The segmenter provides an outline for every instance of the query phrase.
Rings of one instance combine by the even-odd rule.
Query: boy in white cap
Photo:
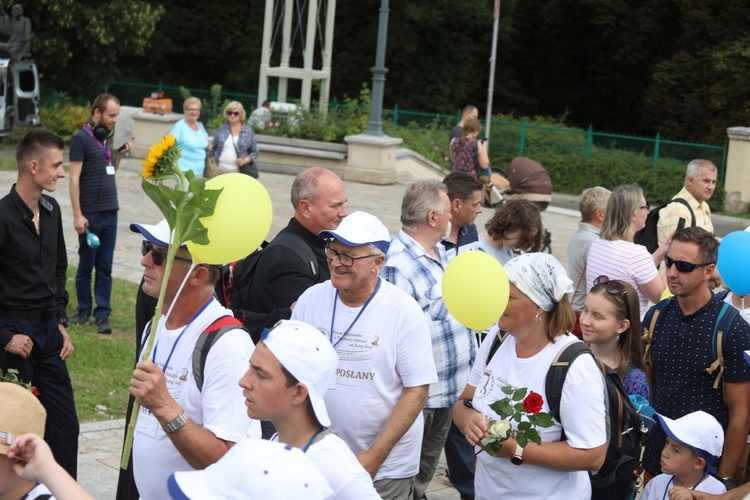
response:
[[[332,498],[339,500],[379,499],[369,475],[360,464],[345,442],[327,429],[331,422],[323,399],[327,389],[335,385],[338,358],[330,341],[319,331],[304,322],[288,320],[279,322],[271,331],[265,331],[250,360],[250,367],[240,381],[249,418],[271,421],[278,432],[272,439],[302,449],[315,463],[333,490]]]
[[[659,414],[656,417],[667,436],[665,445],[661,453],[660,465],[662,472],[647,484],[641,496],[641,500],[655,500],[669,497],[668,491],[676,487],[681,487],[713,494],[721,494],[726,492],[725,486],[710,474],[716,471],[714,463],[722,453],[724,441],[724,435],[722,427],[714,417],[704,411],[697,411],[674,420]]]
[[[175,472],[168,480],[168,488],[171,498],[175,500],[261,500],[285,500],[290,499],[323,500],[331,497],[331,489],[314,464],[313,460],[298,449],[279,443],[256,439],[246,439],[233,447],[216,463],[203,470]]]

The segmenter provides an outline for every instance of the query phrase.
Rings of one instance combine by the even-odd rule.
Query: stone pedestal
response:
[[[747,211],[748,203],[750,203],[750,127],[731,127],[726,130],[729,138],[729,145],[726,168],[724,183],[727,194],[727,211],[734,212]]]
[[[183,118],[184,115],[176,113],[170,113],[162,115],[140,111],[132,114],[134,143],[131,152],[132,157],[137,158],[145,158],[153,145],[159,141],[170,132],[175,122]]]
[[[363,134],[359,134],[343,138],[348,145],[348,159],[343,178],[345,180],[382,185],[396,183],[396,171],[395,167],[397,146],[402,143],[402,139],[390,137],[385,135],[381,136]]]

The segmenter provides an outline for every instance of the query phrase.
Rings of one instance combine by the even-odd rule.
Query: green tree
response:
[[[66,91],[76,96],[90,96],[100,91],[106,81],[118,75],[120,71],[118,62],[126,54],[142,57],[146,54],[156,24],[163,12],[163,8],[145,0],[106,0],[95,2],[80,0],[37,0],[24,8],[24,15],[30,18],[32,25],[32,55],[45,81],[51,81],[56,89]]]

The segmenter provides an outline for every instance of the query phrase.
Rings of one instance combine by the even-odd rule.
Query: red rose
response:
[[[523,406],[525,411],[530,414],[536,414],[540,412],[543,406],[543,400],[542,395],[532,392],[523,400]]]
[[[36,386],[33,386],[31,389],[32,394],[37,397],[41,396],[40,395],[40,392]]]

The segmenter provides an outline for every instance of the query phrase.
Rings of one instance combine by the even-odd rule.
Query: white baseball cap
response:
[[[309,397],[316,417],[322,426],[327,427],[331,425],[330,419],[324,401],[324,396],[327,389],[335,386],[338,358],[336,352],[328,338],[320,331],[314,327],[304,322],[293,320],[282,320],[277,323],[272,330],[265,330],[262,335],[261,340],[277,359],[282,366],[307,388]]]
[[[281,443],[265,440],[248,438],[236,443],[218,462],[203,470],[174,472],[169,478],[167,486],[172,499],[179,500],[259,499],[268,500],[278,500],[294,498],[317,500],[333,496],[333,491],[312,460],[299,449]]]
[[[710,473],[714,472],[712,465],[722,453],[724,441],[724,432],[722,427],[713,416],[703,411],[696,411],[674,420],[659,414],[655,415],[665,433],[672,439],[692,449],[706,461]]]
[[[385,253],[388,249],[390,241],[390,235],[388,230],[385,226],[377,217],[365,212],[358,211],[350,214],[343,218],[337,229],[333,230],[325,230],[318,233],[318,238],[334,238],[347,246],[353,247],[362,246],[370,244],[374,245]]]
[[[136,223],[131,223],[129,227],[132,232],[136,233],[140,233],[150,242],[159,246],[168,247],[171,240],[171,234],[167,219],[163,219],[155,225]]]

